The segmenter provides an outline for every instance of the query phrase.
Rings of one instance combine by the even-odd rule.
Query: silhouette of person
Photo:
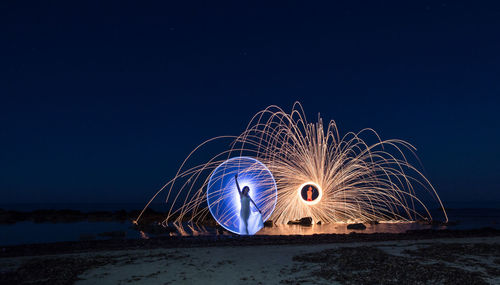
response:
[[[308,190],[307,191],[307,201],[312,201],[312,196],[313,192],[312,190],[312,186],[309,186]]]
[[[248,227],[248,222],[250,214],[250,202],[253,202],[252,203],[259,212],[261,214],[262,214],[260,210],[255,203],[251,198],[249,195],[250,187],[246,186],[241,190],[237,179],[238,175],[236,173],[235,178],[236,184],[238,192],[240,196],[240,201],[241,205],[240,214],[241,221],[244,223],[244,227],[246,234],[249,234]]]

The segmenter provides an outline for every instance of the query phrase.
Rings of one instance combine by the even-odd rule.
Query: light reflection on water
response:
[[[322,224],[320,225],[314,224],[310,226],[292,225],[275,225],[272,227],[266,227],[260,230],[257,234],[260,235],[302,235],[325,234],[348,234],[352,232],[361,233],[403,233],[409,230],[418,230],[434,228],[437,229],[443,229],[447,227],[433,227],[429,225],[424,225],[412,222],[390,222],[386,223],[382,223],[374,225],[365,225],[367,229],[359,230],[347,229],[347,223],[340,223]]]
[[[148,233],[138,231],[132,228],[132,222],[90,222],[58,223],[35,223],[27,221],[13,224],[0,224],[0,246],[5,245],[55,242],[64,241],[79,241],[83,235],[92,236],[96,239],[108,239],[98,234],[105,232],[118,231],[125,232],[125,238],[132,239],[147,239],[155,236]],[[307,226],[293,225],[275,225],[261,229],[256,235],[301,235],[324,234],[348,234],[352,232],[361,233],[403,233],[409,230],[436,229],[476,229],[484,227],[491,227],[500,229],[500,209],[450,209],[448,213],[452,221],[459,221],[458,225],[445,227],[437,227],[415,223],[405,223],[401,222],[389,223],[382,223],[375,225],[366,225],[366,230],[355,230],[347,229],[347,223],[337,223]],[[218,234],[216,229],[212,227],[207,227],[191,224],[184,224],[174,233],[166,234],[162,236],[177,236],[181,235],[188,236],[214,236]],[[226,231],[218,233],[224,235],[233,235]]]
[[[91,236],[95,239],[107,239],[110,237],[103,237],[98,234],[113,231],[121,231],[125,233],[125,238],[140,239],[147,239],[157,236],[144,232],[133,229],[131,222],[86,222],[64,223],[45,223],[19,222],[19,223],[7,225],[0,225],[0,246],[36,243],[43,243],[67,241],[77,241],[82,239],[82,236]],[[403,233],[409,230],[426,229],[432,227],[428,225],[423,225],[416,223],[383,223],[376,225],[367,225],[366,230],[353,230],[347,229],[347,224],[341,223],[336,224],[328,224],[307,226],[295,225],[273,225],[273,227],[266,227],[260,230],[256,235],[301,235],[324,234],[347,234],[351,232],[366,233]],[[208,227],[192,224],[183,224],[182,227],[176,226],[177,231],[173,233],[165,234],[158,236],[200,236],[233,235],[226,231],[221,232],[212,227]]]
[[[382,222],[379,224],[371,225],[365,223],[366,229],[362,230],[347,229],[348,224],[344,223],[336,223],[306,226],[300,225],[290,225],[286,224],[282,225],[274,225],[271,227],[265,227],[258,231],[255,235],[302,235],[325,234],[348,234],[352,232],[369,234],[374,233],[404,233],[409,230],[438,229],[446,229],[446,226],[434,226],[416,223],[417,222]],[[214,227],[205,227],[189,223],[185,223],[181,225],[169,224],[176,228],[178,232],[169,234],[172,236],[202,236],[225,235],[231,235],[233,234],[227,231],[218,232]]]

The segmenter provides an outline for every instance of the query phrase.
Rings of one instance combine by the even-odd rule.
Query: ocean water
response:
[[[150,238],[148,234],[133,229],[131,222],[90,222],[86,221],[66,223],[37,223],[25,221],[13,224],[0,224],[0,246],[23,244],[68,241],[75,241],[90,237],[98,239],[105,239],[110,237],[99,236],[100,233],[115,231],[125,232],[125,238]],[[446,226],[433,226],[414,223],[381,223],[377,225],[367,225],[367,230],[358,230],[353,232],[374,233],[402,233],[408,230],[431,229],[477,229],[487,227],[500,229],[500,208],[448,208],[447,212],[450,221],[458,222],[456,225]],[[331,233],[346,234],[354,231],[347,229],[347,225],[342,223],[315,225],[308,227],[296,225],[281,225],[262,229],[256,234],[261,235],[306,235]],[[73,209],[83,211],[114,211],[123,209],[128,210],[139,209],[142,205],[134,204],[29,204],[21,205],[0,205],[0,208],[7,210],[30,211],[37,209]],[[192,225],[184,225],[176,235],[216,235],[216,229]],[[156,204],[151,207],[158,211],[165,211],[164,205]],[[437,209],[430,212],[435,217],[439,217],[440,213]]]
[[[92,236],[96,239],[107,239],[97,235],[101,233],[113,231],[124,231],[127,238],[140,238],[140,233],[132,228],[131,222],[84,222],[62,223],[45,223],[23,222],[5,225],[0,225],[0,245],[13,245],[22,244],[43,243],[69,241],[78,241],[81,237]]]

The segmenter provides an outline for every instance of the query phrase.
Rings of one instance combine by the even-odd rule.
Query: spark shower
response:
[[[243,132],[238,136],[220,136],[207,140],[194,149],[184,160],[175,176],[154,194],[136,220],[138,222],[145,210],[155,198],[164,192],[168,210],[165,222],[187,222],[200,223],[210,216],[206,201],[207,187],[211,175],[218,166],[230,158],[244,156],[254,158],[263,163],[271,172],[276,182],[277,198],[275,209],[270,218],[275,224],[283,224],[306,216],[323,223],[344,222],[389,221],[413,221],[419,219],[432,220],[432,216],[424,201],[424,196],[432,198],[442,210],[445,220],[448,220],[444,207],[434,187],[416,166],[412,165],[409,158],[417,159],[415,152],[416,148],[406,141],[396,139],[382,140],[374,130],[368,128],[357,132],[349,132],[341,136],[336,123],[332,119],[326,126],[319,114],[316,122],[309,122],[300,103],[296,102],[289,114],[277,106],[270,106],[254,115]],[[193,166],[188,166],[206,145],[229,140],[229,146],[203,163]]]

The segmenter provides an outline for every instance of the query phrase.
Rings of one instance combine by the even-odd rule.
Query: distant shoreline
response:
[[[27,221],[37,223],[66,223],[86,221],[94,222],[107,221],[131,221],[138,217],[141,210],[128,210],[104,211],[84,211],[69,209],[41,209],[29,211],[5,210],[0,207],[0,224],[13,224],[19,222],[23,222]],[[148,208],[145,213],[146,219],[157,219],[161,221],[163,218],[163,213]]]

